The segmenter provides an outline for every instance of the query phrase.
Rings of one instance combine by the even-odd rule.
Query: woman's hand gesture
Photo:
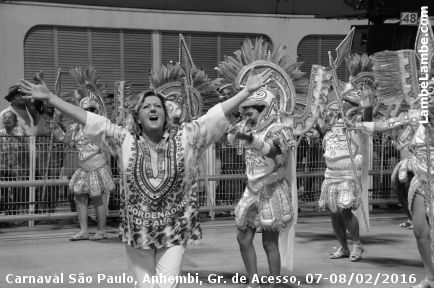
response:
[[[43,100],[41,101],[47,100],[50,98],[51,92],[42,79],[38,79],[40,80],[40,84],[34,84],[26,80],[22,79],[21,82],[19,91],[24,93],[27,95],[22,97],[24,98],[22,99],[32,99]]]
[[[246,84],[246,88],[250,95],[252,93],[261,87],[267,84],[271,79],[272,74],[272,70],[271,69],[267,69],[262,72],[258,74],[254,75],[253,72],[254,69],[252,68],[249,73],[249,75]]]

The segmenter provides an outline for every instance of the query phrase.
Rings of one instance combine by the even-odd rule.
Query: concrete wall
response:
[[[166,30],[247,33],[259,33],[268,35],[275,45],[281,43],[287,46],[288,51],[296,57],[297,45],[304,36],[311,34],[346,34],[350,29],[351,25],[366,25],[367,21],[349,20],[335,20],[316,19],[312,16],[279,16],[273,15],[221,13],[189,12],[97,7],[8,1],[7,3],[0,1],[0,110],[8,105],[3,96],[7,93],[8,87],[17,82],[24,76],[24,39],[28,30],[35,25],[54,25],[127,29]],[[158,65],[160,60],[158,50],[154,54],[154,65]],[[159,39],[157,34],[152,39]]]

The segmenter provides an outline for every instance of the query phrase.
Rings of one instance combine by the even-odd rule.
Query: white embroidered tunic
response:
[[[185,123],[178,127],[172,127],[165,135],[154,151],[141,136],[139,140],[127,130],[110,122],[108,119],[91,113],[87,113],[87,122],[83,132],[97,145],[111,151],[113,155],[117,156],[124,174],[120,179],[121,211],[120,235],[123,241],[134,247],[144,249],[156,249],[185,244],[189,240],[196,240],[201,238],[201,231],[199,222],[197,184],[198,163],[200,156],[208,146],[218,140],[223,135],[229,124],[220,105],[216,105],[200,118],[189,123]]]

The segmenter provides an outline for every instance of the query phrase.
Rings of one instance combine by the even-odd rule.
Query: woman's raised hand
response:
[[[23,98],[24,99],[48,100],[51,94],[50,90],[49,89],[43,81],[41,79],[39,84],[34,84],[26,80],[22,79],[21,82],[20,86],[19,91],[26,94]]]
[[[246,83],[246,87],[247,91],[251,94],[252,93],[261,87],[265,85],[271,80],[271,76],[273,75],[271,69],[267,69],[262,72],[258,74],[254,75],[253,72],[254,69],[252,68],[249,73],[249,75]]]

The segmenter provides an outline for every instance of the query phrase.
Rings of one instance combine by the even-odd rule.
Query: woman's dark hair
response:
[[[164,125],[164,129],[168,128],[168,114],[166,106],[166,101],[165,97],[161,94],[153,90],[148,90],[141,92],[138,96],[138,100],[133,110],[133,117],[136,124],[138,128],[137,130],[138,136],[137,134],[138,138],[142,132],[142,129],[141,124],[139,120],[139,111],[143,105],[144,102],[147,97],[154,96],[160,99],[164,113],[165,117]]]

